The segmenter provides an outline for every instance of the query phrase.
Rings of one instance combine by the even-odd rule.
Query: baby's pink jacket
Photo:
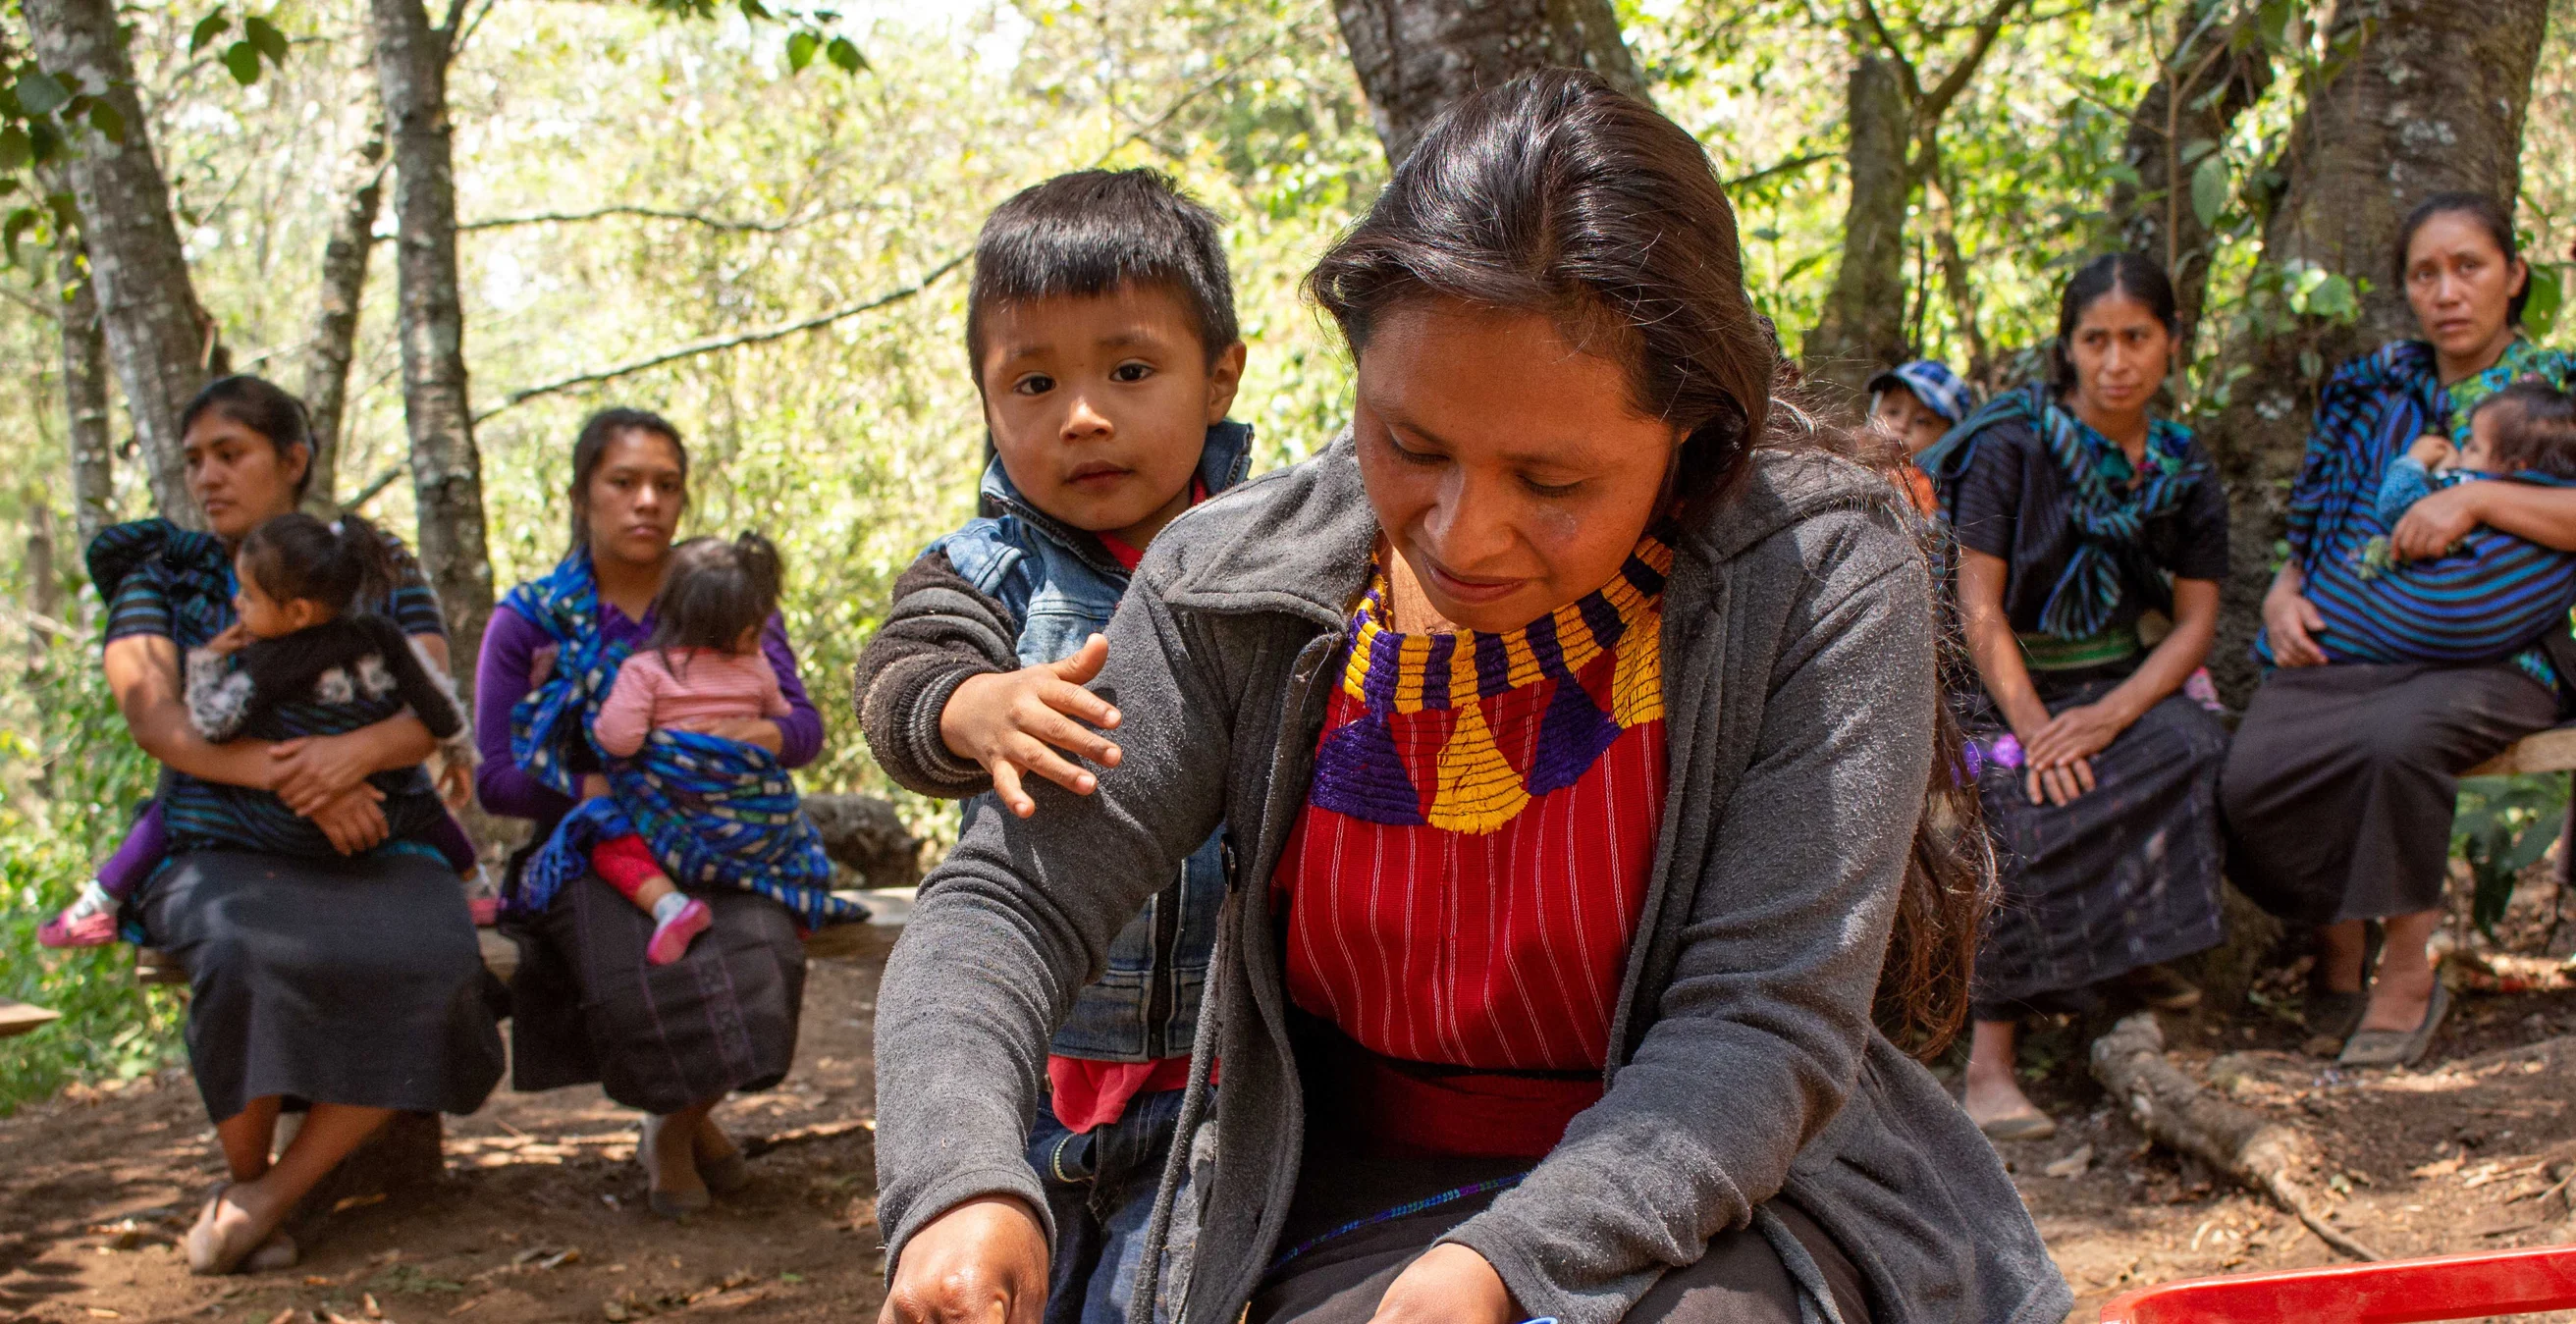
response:
[[[740,655],[712,649],[670,649],[668,666],[659,650],[641,649],[626,660],[592,727],[599,748],[619,758],[635,755],[653,728],[702,731],[719,722],[760,717],[779,718],[790,712],[775,671],[761,651]]]

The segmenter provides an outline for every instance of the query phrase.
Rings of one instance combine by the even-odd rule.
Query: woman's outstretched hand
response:
[[[1383,1295],[1370,1324],[1510,1324],[1522,1318],[1505,1283],[1484,1256],[1464,1245],[1444,1243],[1434,1246],[1398,1276]]]
[[[940,713],[941,740],[955,756],[979,763],[993,779],[996,794],[1015,816],[1026,818],[1036,810],[1022,783],[1031,772],[1078,794],[1090,794],[1097,786],[1095,775],[1058,755],[1059,749],[1107,768],[1116,766],[1122,754],[1116,745],[1091,728],[1113,729],[1121,719],[1113,705],[1082,687],[1100,673],[1108,653],[1106,637],[1093,633],[1076,653],[1057,662],[971,677],[954,690]]]
[[[2266,594],[2262,603],[2262,615],[2274,660],[2279,666],[2296,667],[2323,665],[2329,660],[2313,636],[2324,628],[2324,619],[2313,603],[2297,589],[2277,583]]]
[[[919,1229],[906,1244],[880,1313],[879,1324],[1040,1324],[1046,1300],[1050,1253],[1041,1223],[1025,1203],[1009,1196],[983,1196],[956,1205]]]

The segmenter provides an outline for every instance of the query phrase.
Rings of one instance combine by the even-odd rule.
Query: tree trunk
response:
[[[2251,368],[2233,385],[2210,437],[2231,492],[2231,573],[2212,667],[2224,693],[2242,704],[2257,680],[2246,650],[2260,623],[2260,599],[2273,574],[2287,490],[2299,467],[2322,379],[2336,364],[2387,341],[2419,335],[2393,270],[2398,228],[2407,212],[2436,191],[2475,189],[2510,203],[2517,195],[2523,120],[2548,17],[2549,0],[2496,0],[2473,6],[2448,0],[2339,0],[2327,37],[2339,54],[2332,77],[2311,92],[2278,166],[2287,186],[2265,229],[2263,261],[2275,269],[2300,260],[2369,284],[2358,325],[2311,325],[2288,334],[2257,334],[2231,346],[2221,361]]]
[[[351,187],[323,254],[320,299],[303,362],[303,395],[309,411],[314,442],[313,466],[304,507],[320,516],[337,515],[336,469],[344,431],[348,377],[376,219],[380,208],[385,150],[380,126],[356,152]]]
[[[1801,349],[1808,381],[1824,381],[1856,395],[1873,374],[1906,358],[1904,272],[1904,220],[1911,190],[1906,160],[1912,122],[1901,77],[1893,60],[1863,54],[1852,69],[1847,86],[1849,196],[1841,263],[1818,324]]]
[[[1470,93],[1543,67],[1577,67],[1596,71],[1618,89],[1644,98],[1646,81],[1621,36],[1612,0],[1334,0],[1338,20],[1390,163],[1400,163],[1438,114]]]
[[[113,459],[114,447],[110,426],[106,340],[80,241],[75,233],[58,251],[57,278],[66,288],[60,312],[64,384],[75,520],[80,549],[86,549],[92,538],[115,519]]]
[[[2192,171],[2225,141],[2237,117],[2264,93],[2273,78],[2268,52],[2252,32],[2258,15],[2251,7],[2230,23],[2204,26],[2196,5],[2181,8],[2175,46],[2163,62],[2161,75],[2132,113],[2122,157],[2140,180],[2115,186],[2110,211],[2117,232],[2128,248],[2158,260],[2174,281],[2181,324],[2180,340],[2187,357],[2194,343],[2214,244],[2193,202]]]
[[[181,411],[219,360],[218,328],[196,297],[134,82],[111,0],[28,0],[24,8],[43,70],[108,104],[123,121],[123,142],[113,142],[86,120],[69,134],[75,150],[67,169],[77,203],[110,359],[124,392],[161,514],[193,528],[200,520],[186,488],[178,425]]]
[[[479,458],[473,439],[462,341],[451,137],[444,82],[453,30],[432,27],[421,0],[371,0],[379,85],[398,178],[395,205],[399,228],[399,317],[405,412],[417,512],[418,552],[443,606],[450,634],[452,669],[469,702],[481,635],[495,599],[486,541]]]

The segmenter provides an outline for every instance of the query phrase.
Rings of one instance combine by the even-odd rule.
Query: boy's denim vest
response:
[[[1185,1055],[1190,1050],[1226,888],[1221,829],[1190,856],[1172,885],[1156,895],[1111,943],[1104,975],[1079,993],[1050,1050],[1057,1055],[1099,1060],[1142,1061]],[[1028,504],[995,459],[988,465],[980,488],[985,507],[999,514],[974,520],[927,549],[946,553],[957,574],[1012,610],[1021,622],[1016,651],[1023,666],[1057,661],[1075,652],[1090,634],[1104,630],[1131,576],[1091,535],[1070,528]],[[1250,426],[1226,420],[1209,428],[1197,476],[1212,495],[1242,480],[1250,464]],[[966,802],[967,819],[994,806],[989,791]]]

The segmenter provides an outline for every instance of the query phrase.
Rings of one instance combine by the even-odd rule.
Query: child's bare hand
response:
[[[2448,468],[2457,462],[2457,452],[2448,438],[2434,434],[2424,434],[2409,446],[2407,455],[2429,469]]]
[[[1121,721],[1116,708],[1081,686],[1098,675],[1106,660],[1107,640],[1094,633],[1076,653],[1056,663],[970,678],[953,692],[940,714],[943,743],[959,757],[973,760],[988,770],[1001,801],[1016,815],[1027,818],[1036,809],[1021,780],[1031,772],[1078,794],[1089,794],[1097,785],[1096,777],[1057,754],[1059,749],[1104,767],[1118,766],[1120,748],[1081,722],[1106,731]]]
[[[253,637],[242,623],[237,622],[228,627],[204,646],[211,652],[222,655],[237,653],[253,641]]]

